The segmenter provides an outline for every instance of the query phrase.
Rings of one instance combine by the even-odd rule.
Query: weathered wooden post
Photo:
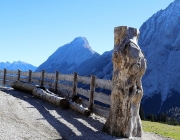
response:
[[[96,78],[93,74],[91,77],[90,90],[89,104],[88,110],[89,109],[92,113],[93,111],[94,97],[95,87],[96,84],[95,83]]]
[[[56,95],[57,93],[58,81],[59,72],[57,70],[56,72],[55,81],[54,85],[55,83],[54,87],[54,91]]]
[[[22,72],[18,69],[17,81],[21,80],[20,79],[20,72]]]
[[[32,72],[33,71],[29,70],[28,81],[28,83],[31,83],[32,76]]]
[[[5,87],[6,83],[6,75],[7,71],[4,67],[4,71],[3,80],[2,86]]]
[[[74,72],[73,85],[73,93],[72,91],[74,97],[76,95],[77,83],[77,74],[78,73]]]
[[[42,70],[41,79],[41,86],[45,85],[44,84],[44,76],[45,70]]]
[[[113,64],[113,79],[112,77],[113,86],[111,96],[111,104],[110,113],[108,118],[103,128],[103,131],[112,135],[129,138],[132,137],[142,137],[142,131],[141,120],[139,114],[139,110],[141,99],[143,95],[142,82],[141,84],[142,77],[145,72],[146,68],[146,60],[140,48],[137,43],[139,34],[139,30],[135,28],[131,28],[124,26],[115,27],[114,32],[114,50],[112,58]]]

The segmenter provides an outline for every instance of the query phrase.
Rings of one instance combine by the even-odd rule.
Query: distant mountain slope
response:
[[[40,71],[43,69],[48,72],[55,72],[55,70],[59,71],[61,73],[70,73],[74,72],[74,69],[80,65],[83,62],[91,58],[92,57],[98,57],[99,55],[99,54],[93,51],[89,45],[88,41],[83,37],[79,37],[77,38],[76,38],[71,42],[70,43],[58,48],[47,60],[36,69],[36,71]]]
[[[143,106],[146,112],[153,113],[164,112],[169,109],[177,106],[180,107],[180,25],[180,0],[176,0],[168,6],[165,10],[161,10],[155,14],[150,18],[141,26],[140,31],[140,35],[139,44],[144,52],[147,59],[148,65],[147,70],[143,78],[144,96],[143,102]]]
[[[14,61],[13,63],[7,62],[0,62],[0,69],[4,69],[5,68],[9,70],[15,70],[20,69],[22,71],[26,71],[30,70],[35,71],[36,68],[38,68],[30,64],[20,61]]]
[[[107,79],[111,79],[112,77],[112,63],[111,59],[112,55],[112,51],[108,51],[106,52],[101,55],[96,56],[91,58],[87,60],[82,63],[78,67],[73,70],[77,72],[78,72],[79,75],[87,76],[94,75],[98,77],[98,78]]]

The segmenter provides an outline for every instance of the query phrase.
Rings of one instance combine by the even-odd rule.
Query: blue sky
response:
[[[81,36],[86,37],[93,50],[101,54],[106,51],[113,50],[113,39],[114,35],[113,33],[114,27],[124,25],[138,28],[150,17],[159,10],[164,9],[175,0],[0,0],[0,55],[0,62],[4,62],[8,61],[11,62],[20,60],[38,66],[42,63],[55,51],[61,46],[72,41],[75,38]]]

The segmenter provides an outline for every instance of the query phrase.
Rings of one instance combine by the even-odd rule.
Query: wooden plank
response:
[[[82,106],[84,107],[88,107],[89,101],[85,100],[86,99],[81,99]]]
[[[61,80],[69,81],[73,81],[74,75],[70,74],[72,75],[64,74],[59,74],[58,79]]]
[[[109,111],[110,109],[109,108],[105,108],[95,104],[93,106],[93,112],[98,115],[102,117],[103,117],[107,118],[109,115]],[[81,99],[81,102],[83,107],[87,107],[89,103],[90,102],[84,99]]]
[[[110,100],[110,96],[100,92],[95,92],[94,95],[94,100],[101,102],[105,104],[110,105],[111,104]]]
[[[18,74],[18,71],[16,70],[7,70],[7,74],[16,75]]]
[[[44,78],[49,79],[55,79],[56,75],[57,74],[51,73],[45,73],[44,76]]]
[[[112,81],[103,79],[96,79],[96,87],[99,87],[105,89],[112,90]]]
[[[81,95],[85,96],[85,97],[89,98],[90,94],[90,90],[86,90],[82,88],[77,88],[76,92]]]
[[[35,84],[40,85],[41,81],[42,80],[38,79],[40,80],[32,78],[31,81],[31,83]]]
[[[72,86],[65,85],[58,83],[57,88],[59,89],[63,89],[67,90],[72,91]]]
[[[53,87],[54,87],[54,83],[53,83],[50,81],[45,80],[44,83],[45,88],[46,86]]]
[[[82,83],[85,84],[90,84],[91,83],[91,79],[88,77],[78,76],[77,79],[77,81]]]
[[[10,76],[6,75],[6,80],[15,81],[17,80],[17,77],[15,76]]]
[[[98,105],[94,104],[93,107],[93,112],[98,115],[106,118],[110,115],[109,114],[110,109],[108,108],[102,107]]]
[[[1,72],[3,75],[4,71],[5,70],[0,70],[0,74]]]
[[[0,80],[0,86],[2,86],[3,82],[4,81]]]
[[[24,78],[20,77],[20,81],[22,81],[28,83],[28,79],[30,78],[26,77]]]
[[[6,86],[11,86],[11,83],[14,81],[8,81],[10,80],[6,81],[6,85],[5,83]]]
[[[29,72],[27,71],[21,71],[20,75],[23,76],[29,76]]]
[[[41,78],[41,74],[43,73],[39,72],[32,72],[32,78]]]
[[[4,76],[2,75],[0,75],[0,79],[3,79]]]
[[[57,89],[57,95],[59,95],[66,98],[69,98],[69,92],[66,90],[61,89]],[[54,92],[54,89],[50,88],[50,91]]]
[[[96,81],[96,77],[92,75],[91,78],[90,91],[89,102],[89,106],[88,107],[90,111],[93,111],[94,97],[95,87]]]

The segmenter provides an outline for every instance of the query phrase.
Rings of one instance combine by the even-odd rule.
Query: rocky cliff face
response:
[[[26,71],[30,70],[35,71],[36,68],[38,68],[30,64],[20,61],[14,61],[13,63],[7,62],[0,62],[0,68],[1,70],[5,68],[9,70],[15,70],[20,69],[22,71]]]
[[[180,0],[176,0],[168,6],[165,10],[161,10],[155,14],[150,18],[141,26],[140,30],[141,36],[140,34],[139,44],[141,48],[144,52],[147,59],[148,65],[146,73],[143,78],[144,96],[143,102],[143,106],[146,112],[153,113],[164,112],[169,109],[173,107],[180,106],[180,25]]]

